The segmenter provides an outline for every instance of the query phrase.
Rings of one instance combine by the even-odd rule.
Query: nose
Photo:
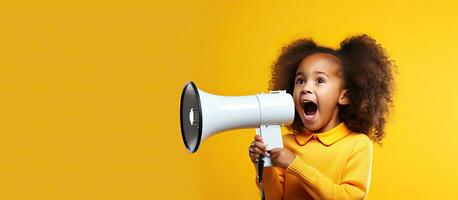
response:
[[[313,89],[313,85],[311,81],[306,82],[304,85],[303,83],[302,91],[306,94],[312,94],[313,92],[312,93]]]

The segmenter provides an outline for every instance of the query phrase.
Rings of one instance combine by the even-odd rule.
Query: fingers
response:
[[[249,155],[252,162],[257,163],[259,159],[261,154],[254,153],[250,152]]]
[[[257,161],[258,163],[259,158],[259,154],[250,153],[250,157],[251,161],[256,163]]]
[[[255,154],[254,151],[254,147],[255,149],[254,141],[249,147],[249,155],[252,162],[255,163],[257,162],[259,158],[259,154]]]
[[[267,147],[267,144],[264,143],[264,141],[260,135],[255,135],[255,141],[250,145],[258,148],[264,151],[266,151]]]
[[[266,155],[267,151],[266,148],[260,148],[256,146],[252,147],[251,146],[249,150],[251,153],[258,154]]]
[[[271,149],[270,155],[271,159],[275,160],[276,159],[281,155],[282,148],[275,148]]]
[[[252,161],[253,162],[258,162],[260,155],[267,155],[267,144],[262,143],[264,142],[261,136],[257,135],[255,137],[255,141],[252,142],[249,148],[249,154]]]
[[[263,142],[263,139],[261,135],[255,135],[254,137],[255,141]]]
[[[266,150],[267,148],[267,144],[262,143],[257,141],[254,141],[252,144],[253,146],[262,150]]]
[[[271,154],[275,154],[281,151],[283,148],[275,148],[271,149]]]
[[[275,160],[280,157],[280,153],[278,153],[278,152],[274,154],[274,153],[271,152],[270,157],[272,160]]]
[[[267,145],[265,145],[261,143],[255,141],[255,142],[252,143],[249,148],[249,152],[256,154],[263,154],[265,155],[267,151]]]

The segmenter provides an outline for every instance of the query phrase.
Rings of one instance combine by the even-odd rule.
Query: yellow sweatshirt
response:
[[[286,200],[323,199],[364,199],[368,192],[370,184],[372,153],[373,146],[371,140],[364,134],[351,132],[344,123],[340,123],[339,125],[328,131],[323,133],[315,133],[287,134],[283,136],[284,147],[292,151],[296,156],[292,163],[285,169],[277,167],[269,167],[264,169],[263,184],[266,200],[278,200],[282,199]]]

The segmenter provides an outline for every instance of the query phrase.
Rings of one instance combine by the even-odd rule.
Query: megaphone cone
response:
[[[294,104],[291,95],[283,91],[274,91],[267,94],[261,94],[245,96],[237,96],[233,97],[214,95],[203,91],[197,88],[195,84],[191,81],[186,84],[182,92],[180,107],[180,124],[183,141],[188,151],[192,153],[196,152],[201,142],[211,136],[227,130],[243,128],[258,128],[262,125],[270,125],[291,124],[294,118]]]

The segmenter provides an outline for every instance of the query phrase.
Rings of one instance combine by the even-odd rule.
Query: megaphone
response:
[[[260,94],[245,96],[221,96],[208,93],[198,89],[194,83],[191,81],[184,86],[181,96],[180,109],[180,123],[182,136],[184,144],[188,151],[192,153],[197,151],[201,142],[210,137],[224,131],[228,130],[246,128],[256,128],[256,134],[261,135],[268,146],[268,151],[274,148],[283,147],[281,131],[281,126],[293,123],[295,113],[293,100],[290,94],[283,90],[277,91],[272,91],[266,94],[260,93]],[[271,166],[269,153],[264,159],[266,167]]]

